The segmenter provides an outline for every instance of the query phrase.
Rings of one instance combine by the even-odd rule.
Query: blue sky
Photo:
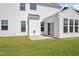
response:
[[[59,5],[61,5],[63,9],[64,6],[69,7],[73,7],[75,9],[79,10],[79,3],[62,3]]]

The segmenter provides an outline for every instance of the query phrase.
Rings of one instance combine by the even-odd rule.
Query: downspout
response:
[[[28,17],[28,33],[27,31],[28,34],[28,38],[29,36],[29,14]]]

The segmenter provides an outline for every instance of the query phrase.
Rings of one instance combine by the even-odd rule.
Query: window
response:
[[[1,20],[1,30],[8,30],[8,20]]]
[[[25,3],[20,3],[20,9],[21,11],[25,11]]]
[[[73,25],[73,19],[70,19],[70,25]]]
[[[75,20],[75,32],[78,32],[78,20]]]
[[[70,19],[70,23],[69,28],[70,28],[70,32],[73,32],[73,19]]]
[[[67,33],[68,31],[68,19],[65,18],[64,21],[64,33]]]
[[[41,31],[44,31],[44,22],[41,22]]]
[[[36,10],[37,8],[37,4],[35,3],[30,3],[30,10]]]
[[[26,21],[21,21],[21,32],[26,32]]]
[[[68,19],[64,19],[64,25],[68,25]]]

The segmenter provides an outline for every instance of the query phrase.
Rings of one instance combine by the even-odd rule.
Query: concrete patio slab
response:
[[[42,36],[30,36],[30,39],[33,40],[39,40],[50,39],[54,37]]]

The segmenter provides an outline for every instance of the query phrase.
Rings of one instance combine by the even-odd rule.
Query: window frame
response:
[[[26,4],[24,3],[20,3],[20,11],[25,11],[26,9]]]
[[[44,32],[44,22],[41,22],[41,32]]]
[[[74,26],[74,20],[73,19],[69,19],[69,32],[72,33],[75,31],[73,30],[74,28],[73,24]]]
[[[26,21],[22,20],[24,21],[21,21],[21,32],[26,32]]]
[[[2,31],[7,30],[8,30],[8,20],[1,20],[1,29]],[[7,22],[4,22],[5,21]]]
[[[78,28],[78,20],[76,18],[75,23],[75,32],[77,32],[79,31]],[[77,20],[77,25],[76,23]],[[77,31],[76,30],[77,27]]]
[[[37,10],[37,4],[35,3],[30,3],[30,10]]]
[[[64,20],[64,22],[63,22],[63,31],[64,33],[68,33],[68,18],[64,18],[63,20]],[[65,27],[66,27],[66,30],[65,30]],[[65,21],[66,21],[66,22]],[[66,22],[67,22],[67,23]]]

